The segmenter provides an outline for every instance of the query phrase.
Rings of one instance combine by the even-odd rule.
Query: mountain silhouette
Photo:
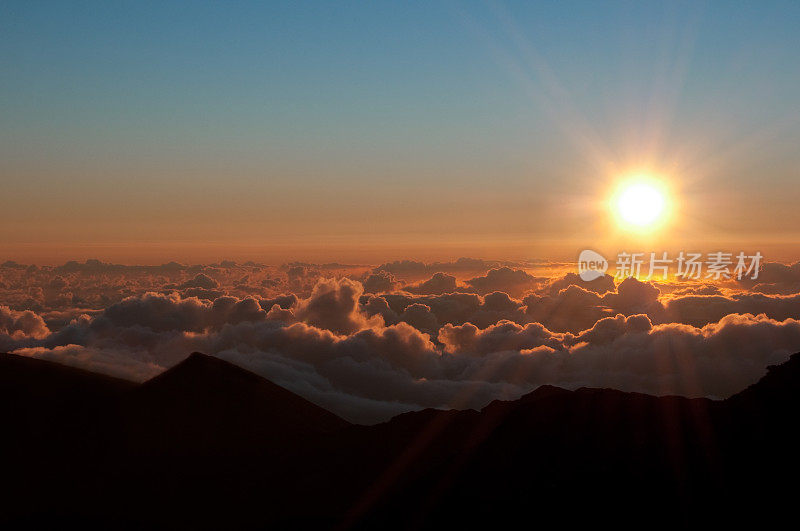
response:
[[[0,355],[0,390],[5,436],[2,440],[3,491],[0,495],[0,520],[34,525],[79,524],[85,527],[282,527],[396,529],[529,525],[701,526],[754,523],[761,526],[793,517],[795,491],[791,486],[800,472],[797,419],[800,402],[800,353],[770,369],[760,381],[724,401],[656,396],[606,389],[541,387],[515,401],[494,401],[480,411],[426,410],[403,414],[376,426],[351,425],[323,409],[258,376],[222,360],[197,353],[141,386],[21,356]]]
[[[65,434],[80,430],[91,430],[108,423],[109,406],[136,387],[134,383],[43,360],[14,355],[0,354],[0,418],[7,436],[0,438],[0,453],[47,451],[53,443],[49,438],[55,434]],[[94,439],[88,438],[83,442],[67,436],[59,444],[81,446]]]
[[[188,453],[211,454],[263,453],[267,449],[278,451],[290,444],[298,444],[300,439],[332,432],[350,424],[324,409],[253,373],[218,358],[193,352],[186,360],[134,389],[125,400],[123,414],[125,420],[124,437],[133,452],[184,455]]]

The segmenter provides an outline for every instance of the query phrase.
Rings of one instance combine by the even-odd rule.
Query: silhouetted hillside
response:
[[[768,367],[766,375],[756,383],[726,400],[733,407],[743,407],[747,405],[766,407],[773,407],[800,404],[800,388],[798,384],[800,380],[800,353],[792,355],[789,360],[780,365]]]
[[[139,386],[126,398],[124,410],[124,436],[132,452],[156,454],[259,454],[268,449],[277,451],[288,445],[297,444],[299,438],[316,436],[343,428],[349,424],[335,415],[253,373],[220,359],[195,353],[174,367]]]
[[[23,450],[28,451],[51,447],[53,434],[73,432],[78,429],[89,430],[108,422],[108,406],[137,386],[133,383],[47,361],[15,355],[0,354],[0,417],[5,426],[3,432],[7,435],[0,439],[0,449],[5,453]],[[68,445],[76,441],[65,437],[60,443]]]
[[[520,525],[614,524],[618,526],[717,525],[793,517],[794,482],[798,476],[797,429],[800,354],[770,371],[760,382],[725,401],[652,396],[605,389],[566,390],[545,385],[515,401],[494,401],[479,412],[427,410],[404,414],[377,426],[354,426],[254,374],[213,357],[196,354],[141,386],[17,356],[0,356],[0,384],[6,435],[2,463],[6,481],[1,506],[3,518],[39,524],[73,522],[89,527],[200,527],[427,528]]]

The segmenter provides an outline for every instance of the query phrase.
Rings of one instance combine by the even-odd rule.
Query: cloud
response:
[[[699,326],[718,321],[728,314],[739,313],[764,314],[772,318],[780,320],[800,316],[800,294],[790,295],[768,295],[757,293],[736,293],[729,296],[715,295],[690,295],[671,298],[666,300],[664,322],[679,322]]]
[[[616,292],[610,292],[605,294],[602,299],[603,303],[617,312],[627,315],[638,313],[645,313],[656,319],[661,319],[660,315],[664,308],[659,301],[660,290],[652,284],[648,282],[643,282],[631,277],[622,281],[617,287]]]
[[[484,329],[480,329],[471,323],[458,326],[446,325],[442,328],[439,334],[439,339],[443,345],[445,353],[475,356],[479,356],[502,351],[519,351],[544,346],[554,349],[563,348],[563,336],[559,334],[554,334],[538,323],[530,323],[524,326],[519,325],[510,321],[502,321]]]
[[[501,323],[488,330],[460,329],[461,337],[451,334],[447,337],[448,349],[453,355],[480,356],[481,363],[472,363],[466,375],[480,374],[483,379],[490,381],[502,380],[511,384],[535,386],[549,384],[572,388],[585,386],[604,387],[662,395],[726,397],[742,389],[763,375],[767,366],[785,361],[789,355],[800,348],[800,320],[775,321],[764,316],[730,315],[715,323],[699,328],[673,323],[652,326],[645,315],[601,319],[590,331],[578,336],[565,333],[559,346],[555,342],[559,337],[535,327]]]
[[[547,282],[544,287],[544,291],[550,295],[555,296],[562,290],[572,286],[577,286],[587,291],[591,291],[601,295],[607,292],[614,292],[616,289],[613,277],[607,274],[590,281],[583,281],[577,273],[569,272],[562,277],[553,279]]]
[[[643,314],[632,315],[627,317],[618,313],[615,317],[609,317],[599,320],[589,329],[574,337],[567,336],[566,343],[570,345],[580,343],[586,343],[596,345],[603,345],[608,344],[621,337],[629,333],[644,332],[648,332],[654,328],[648,316]]]
[[[399,320],[409,324],[416,329],[426,333],[435,335],[439,328],[439,322],[429,306],[419,303],[415,303],[407,306],[400,315]]]
[[[0,306],[0,334],[4,334],[12,338],[31,338],[40,339],[47,336],[50,332],[49,328],[41,317],[37,314],[29,310],[23,311],[16,311],[12,310],[6,306]]]
[[[59,273],[74,273],[95,274],[143,272],[157,273],[174,272],[185,270],[188,266],[175,262],[171,262],[160,265],[153,266],[141,265],[126,265],[109,263],[105,263],[96,259],[89,259],[82,263],[75,261],[69,261],[62,265],[55,268],[54,270]]]
[[[457,282],[455,276],[441,272],[437,272],[429,279],[415,284],[411,284],[403,288],[404,291],[415,294],[438,294],[451,293],[457,291]]]
[[[471,287],[478,293],[487,293],[497,291],[502,291],[512,295],[520,295],[526,291],[535,287],[543,280],[530,275],[522,270],[515,270],[509,267],[503,267],[489,270],[486,275],[473,278],[465,281],[466,284]]]
[[[219,287],[219,282],[208,276],[206,274],[200,273],[180,285],[177,289],[199,288],[209,290],[211,290]]]
[[[522,301],[526,306],[525,310],[527,321],[538,322],[546,326],[551,330],[577,332],[589,328],[598,320],[609,315],[613,310],[604,304],[603,298],[594,292],[588,291],[578,286],[570,285],[553,296],[534,294],[527,295]]]
[[[107,308],[97,319],[101,322],[117,327],[132,327],[137,326],[144,327],[156,332],[174,330],[193,331],[198,332],[207,326],[211,303],[194,297],[182,298],[176,293],[168,295],[153,293],[147,293],[141,296],[128,298]]]
[[[480,259],[466,258],[462,257],[455,261],[451,262],[441,262],[427,263],[410,260],[402,260],[389,263],[385,263],[375,268],[376,272],[382,270],[404,277],[417,277],[434,274],[438,272],[469,272],[473,273],[485,271],[500,265],[498,262],[485,261]]]
[[[343,334],[351,333],[371,325],[369,317],[361,312],[358,303],[363,291],[362,285],[358,282],[344,278],[339,280],[333,279],[324,279],[319,281],[314,288],[309,298],[298,303],[295,313],[298,318],[312,325]]]
[[[702,284],[700,285],[683,287],[677,289],[673,289],[671,293],[676,296],[697,295],[722,295],[722,291],[719,286],[711,284]]]
[[[290,294],[282,294],[275,297],[262,299],[259,302],[263,309],[271,309],[274,305],[278,305],[281,309],[289,309],[296,305],[299,299],[294,293]]]
[[[383,294],[382,296],[387,302],[392,311],[399,315],[410,305],[416,303],[428,306],[435,315],[440,323],[461,323],[465,322],[479,309],[483,302],[479,295],[470,293],[451,293],[439,295],[416,296],[403,293]]]
[[[41,305],[39,310],[0,306],[0,349],[60,362],[140,382],[173,365],[195,350],[218,356],[252,370],[353,421],[378,422],[400,412],[429,407],[481,407],[493,399],[513,399],[543,383],[567,387],[598,386],[662,394],[725,397],[758,379],[768,364],[779,363],[800,348],[800,294],[772,295],[744,290],[744,284],[682,284],[674,290],[628,278],[610,291],[607,278],[588,288],[571,274],[545,281],[511,268],[500,268],[462,284],[452,275],[435,271],[428,280],[404,286],[418,290],[366,293],[361,282],[344,277],[318,279],[313,270],[299,264],[302,292],[237,293],[237,285],[262,287],[261,281],[285,274],[263,266],[227,263],[224,267],[191,266],[164,276],[143,270],[105,271],[100,276],[45,267],[30,273],[26,267],[3,268],[3,300]],[[374,271],[361,278],[379,283],[395,277]],[[190,290],[220,291],[217,296],[206,298],[189,296]],[[508,282],[522,295],[488,289]],[[75,300],[100,305],[95,310],[75,305]],[[71,294],[58,308],[47,306]],[[290,288],[284,281],[273,288]]]
[[[376,271],[376,272],[365,274],[362,282],[365,293],[375,293],[392,292],[399,283],[392,273],[381,270]]]

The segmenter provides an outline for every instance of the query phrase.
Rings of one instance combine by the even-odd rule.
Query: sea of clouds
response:
[[[592,386],[650,393],[724,398],[755,382],[771,364],[781,363],[800,348],[800,265],[766,264],[756,281],[683,281],[661,283],[606,277],[585,283],[564,264],[492,262],[464,259],[446,263],[394,262],[378,266],[292,263],[279,266],[229,262],[207,265],[124,266],[92,260],[45,267],[6,262],[0,266],[0,350],[53,361],[140,382],[170,368],[195,350],[214,355],[256,372],[353,422],[376,423],[406,411],[428,408],[480,408],[495,399],[514,399],[545,383],[571,388]]]

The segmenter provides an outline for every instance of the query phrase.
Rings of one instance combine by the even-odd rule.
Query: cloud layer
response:
[[[487,264],[484,271],[475,272],[476,261],[464,261],[465,273],[426,270],[409,261],[370,270],[359,266],[295,264],[277,268],[253,264],[220,263],[209,266],[166,265],[153,268],[117,266],[94,261],[48,269],[6,264],[0,271],[0,350],[47,359],[142,382],[177,363],[194,350],[215,355],[252,370],[349,419],[366,423],[383,421],[400,412],[429,407],[479,408],[495,399],[512,399],[544,383],[567,387],[596,386],[660,394],[726,397],[758,379],[768,365],[781,362],[800,348],[800,294],[791,292],[794,267],[774,268],[768,293],[754,285],[654,284],[627,279],[617,285],[609,276],[587,284],[571,273],[548,278],[506,265]],[[420,281],[414,277],[421,268],[431,275]],[[414,269],[414,275],[404,275],[403,269]]]

